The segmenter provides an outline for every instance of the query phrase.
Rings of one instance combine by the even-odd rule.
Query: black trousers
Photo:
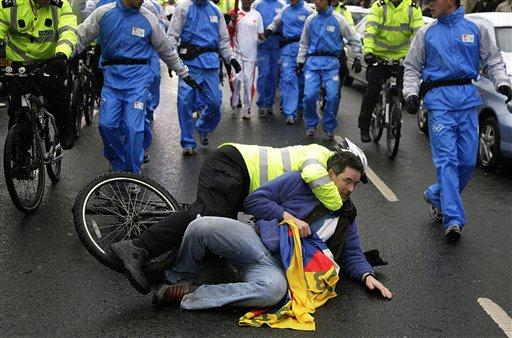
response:
[[[189,209],[176,212],[155,224],[144,232],[138,237],[142,242],[143,246],[150,252],[151,257],[156,257],[180,245],[184,233],[190,222],[196,219],[197,215],[226,217],[236,219],[238,212],[243,210],[243,203],[249,192],[250,179],[245,162],[237,149],[231,146],[222,146],[207,157],[200,171],[198,188],[196,200],[191,205]]]
[[[36,81],[41,93],[47,101],[49,106],[49,112],[55,117],[59,132],[66,128],[73,128],[73,122],[69,110],[69,101],[68,90],[61,79],[53,77],[40,78],[31,78],[32,81]],[[9,93],[9,106],[7,111],[9,116],[9,127],[10,129],[15,122],[14,114],[21,106],[21,95],[30,92],[31,84],[22,82],[18,85],[10,84]]]
[[[360,114],[358,120],[358,127],[362,130],[369,130],[371,121],[371,116],[379,99],[379,95],[382,87],[382,82],[391,76],[391,67],[397,67],[395,66],[379,65],[375,66],[369,65],[366,72],[367,83],[366,88],[362,102]],[[401,74],[398,76],[397,81],[401,87],[403,80],[403,67],[401,67]]]

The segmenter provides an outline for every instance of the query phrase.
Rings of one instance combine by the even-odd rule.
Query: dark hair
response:
[[[360,172],[362,175],[364,172],[364,168],[362,163],[360,159],[355,155],[351,152],[345,151],[347,152],[342,152],[336,153],[330,157],[327,162],[327,170],[332,169],[337,176],[344,171],[346,167],[349,167]]]

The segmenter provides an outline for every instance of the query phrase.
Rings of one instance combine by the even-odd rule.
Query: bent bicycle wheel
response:
[[[387,154],[389,159],[394,159],[397,155],[401,133],[401,121],[402,117],[400,99],[397,95],[392,95],[390,102],[390,118],[389,125],[387,131]]]
[[[31,213],[35,211],[43,198],[45,181],[45,174],[43,164],[43,153],[41,148],[41,144],[33,134],[31,124],[27,122],[22,124],[13,126],[9,131],[5,142],[3,163],[6,185],[10,196],[15,206],[21,211],[25,213]]]
[[[77,196],[73,209],[75,227],[80,239],[88,251],[92,255],[101,263],[119,272],[123,271],[122,267],[109,256],[106,249],[113,243],[134,238],[159,221],[174,212],[180,209],[179,205],[169,192],[159,184],[149,178],[131,173],[109,173],[98,176],[86,185]],[[177,247],[169,252],[150,261],[145,268],[146,273],[160,272],[168,267],[172,263],[177,251]]]

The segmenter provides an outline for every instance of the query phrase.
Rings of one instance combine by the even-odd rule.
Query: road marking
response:
[[[370,180],[387,200],[391,202],[397,202],[398,200],[397,196],[394,193],[377,174],[368,166],[366,173],[367,176]],[[335,136],[335,141],[340,142],[342,138],[340,136],[336,135]]]
[[[506,337],[512,338],[512,320],[504,310],[498,305],[491,300],[486,298],[478,298],[477,300],[480,305],[487,313],[498,325],[504,332],[508,336]]]

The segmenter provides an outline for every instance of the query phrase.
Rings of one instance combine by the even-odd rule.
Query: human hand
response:
[[[58,53],[49,59],[48,60],[46,64],[48,69],[49,74],[58,78],[65,78],[67,70],[67,57],[64,53],[59,52]]]
[[[354,60],[353,65],[352,67],[355,72],[356,73],[360,73],[362,70],[362,66],[359,57],[356,57]]]
[[[416,95],[412,95],[408,97],[407,98],[405,102],[405,107],[408,113],[411,114],[415,114],[418,112],[420,105],[420,101],[418,96]]]
[[[270,29],[265,29],[264,34],[263,34],[265,39],[272,34],[272,30]]]
[[[183,81],[188,85],[193,88],[197,89],[201,91],[204,91],[204,89],[202,85],[198,83],[190,76],[187,76],[183,78]]]
[[[498,88],[498,92],[507,97],[507,99],[506,103],[509,103],[512,99],[512,89],[510,86],[506,85],[503,85]]]
[[[233,57],[230,61],[230,63],[233,67],[236,73],[239,73],[241,71],[241,67],[238,61],[234,58]]]
[[[372,291],[376,289],[379,290],[383,297],[387,299],[392,299],[393,295],[389,289],[388,289],[380,282],[374,277],[372,275],[368,275],[365,279],[365,283],[367,288]]]
[[[377,59],[374,54],[370,53],[364,55],[364,60],[367,65],[369,65],[374,64],[377,60]]]
[[[169,68],[168,69],[168,74],[171,79],[173,76],[172,70]]]
[[[286,220],[292,220],[297,226],[298,231],[301,238],[307,237],[307,236],[311,235],[311,230],[309,224],[297,218],[285,211],[283,215],[283,219]]]

